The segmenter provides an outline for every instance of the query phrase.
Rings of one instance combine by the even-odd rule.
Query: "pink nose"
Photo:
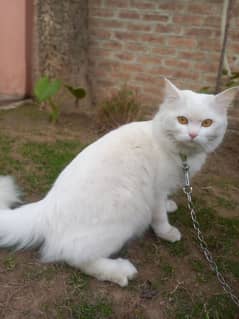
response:
[[[194,132],[190,132],[189,135],[191,138],[192,139],[196,138],[198,135],[198,134]]]

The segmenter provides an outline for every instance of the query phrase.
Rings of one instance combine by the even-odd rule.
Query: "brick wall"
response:
[[[88,0],[88,35],[89,73],[93,95],[93,100],[97,103],[103,98],[111,94],[126,83],[137,91],[145,103],[156,106],[160,101],[162,89],[162,75],[174,81],[178,87],[198,90],[205,86],[214,86],[215,82],[220,52],[220,28],[223,0],[203,0],[199,1],[183,0],[176,1],[170,0]],[[228,42],[228,49],[229,61],[234,70],[239,69],[238,61],[239,55],[239,0],[235,0]]]

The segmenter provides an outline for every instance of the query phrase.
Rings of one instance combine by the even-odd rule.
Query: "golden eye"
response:
[[[206,127],[210,127],[212,125],[213,121],[210,119],[206,119],[202,121],[201,126]]]
[[[186,117],[182,116],[178,116],[177,119],[180,124],[184,125],[188,124],[188,119]]]

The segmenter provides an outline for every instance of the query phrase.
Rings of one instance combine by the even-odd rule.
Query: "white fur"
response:
[[[26,205],[11,211],[4,209],[0,215],[0,246],[16,245],[20,248],[41,244],[41,253],[43,261],[64,261],[101,280],[108,280],[123,286],[136,275],[137,271],[129,261],[120,259],[109,259],[110,255],[116,252],[131,238],[141,234],[151,225],[158,236],[172,242],[179,240],[181,236],[179,230],[169,224],[167,212],[177,209],[176,203],[168,201],[168,197],[181,185],[183,179],[179,152],[187,154],[192,176],[200,169],[206,158],[206,154],[214,150],[221,142],[225,132],[227,123],[226,116],[226,106],[217,108],[215,96],[195,93],[191,91],[180,91],[167,80],[165,100],[153,121],[137,122],[125,125],[107,134],[89,146],[74,159],[60,174],[52,188],[43,200],[36,203]],[[211,128],[201,128],[199,122],[210,117],[214,122]],[[188,116],[189,124],[185,126],[178,123],[177,116]],[[198,136],[192,141],[189,135],[191,128],[198,130]],[[6,206],[8,196],[5,192],[0,198]],[[217,96],[218,104],[221,99]]]
[[[21,202],[20,197],[20,191],[16,185],[13,178],[10,176],[0,176],[0,210],[8,208],[15,204],[17,204]]]

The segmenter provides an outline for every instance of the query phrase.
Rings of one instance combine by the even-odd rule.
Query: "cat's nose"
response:
[[[197,137],[198,135],[198,134],[194,132],[190,132],[189,135],[191,139],[193,139]]]

